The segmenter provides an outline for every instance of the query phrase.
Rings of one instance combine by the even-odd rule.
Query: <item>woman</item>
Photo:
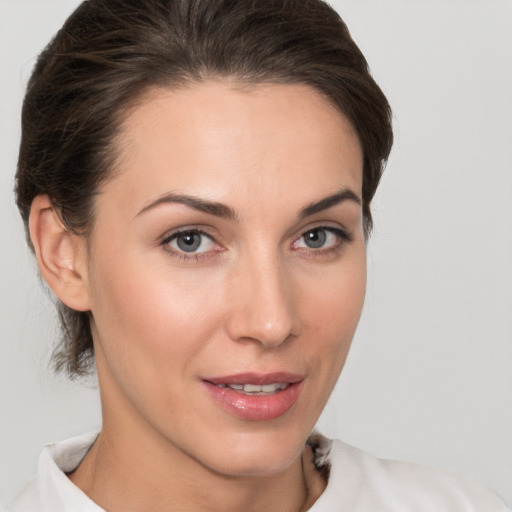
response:
[[[411,465],[383,462],[342,444],[310,435],[342,369],[363,304],[365,284],[365,242],[372,226],[370,205],[391,146],[390,108],[368,71],[366,63],[338,16],[321,1],[149,1],[91,0],[81,5],[39,59],[26,95],[16,195],[42,275],[59,300],[65,342],[56,356],[57,366],[76,376],[96,366],[102,399],[103,425],[99,435],[77,438],[44,450],[37,485],[28,488],[12,505],[12,510],[411,510],[505,510],[499,499],[478,484]]]

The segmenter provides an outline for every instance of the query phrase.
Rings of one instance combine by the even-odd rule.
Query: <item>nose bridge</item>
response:
[[[238,262],[236,270],[233,274],[232,281],[233,300],[228,323],[229,334],[234,340],[247,339],[256,340],[266,346],[277,346],[285,341],[292,335],[297,334],[298,326],[291,283],[285,264],[280,257],[278,251],[266,250],[262,249],[249,255]]]

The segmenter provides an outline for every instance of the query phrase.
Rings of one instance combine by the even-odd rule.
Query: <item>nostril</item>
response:
[[[228,335],[234,340],[241,341],[255,341],[265,346],[272,347],[279,346],[295,335],[298,331],[299,318],[296,311],[293,290],[291,291],[286,268],[282,268],[282,263],[273,252],[266,259],[260,250],[255,258],[248,258],[239,264],[231,282],[230,293],[231,298],[227,322]]]

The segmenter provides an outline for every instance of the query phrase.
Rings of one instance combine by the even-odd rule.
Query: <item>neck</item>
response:
[[[71,481],[97,504],[110,512],[136,512],[177,510],[191,512],[240,512],[296,512],[307,510],[321,493],[325,486],[314,466],[309,448],[302,454],[299,447],[296,457],[291,456],[286,463],[275,465],[272,470],[262,470],[261,464],[256,464],[257,474],[252,471],[250,462],[241,469],[231,465],[210,467],[207,458],[198,458],[188,445],[177,444],[145,419],[112,381],[109,374],[102,371],[101,352],[97,350],[98,377],[101,383],[100,390],[103,413],[103,427],[99,437],[76,471],[69,475]]]
[[[188,458],[177,450],[162,447],[162,442],[140,438],[135,442],[118,431],[112,436],[106,424],[98,439],[78,469],[69,478],[96,503],[110,512],[131,512],[176,510],[219,512],[241,511],[256,512],[261,511],[298,512],[309,508],[323,490],[313,465],[310,452],[305,455],[306,468],[301,456],[292,465],[280,474],[262,477],[241,477],[219,474]]]

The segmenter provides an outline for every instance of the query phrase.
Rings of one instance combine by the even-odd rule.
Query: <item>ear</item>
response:
[[[56,296],[67,306],[78,311],[86,311],[90,310],[87,276],[87,255],[85,241],[83,237],[71,233],[61,220],[50,199],[47,195],[38,195],[33,201],[31,208],[29,220],[29,228],[31,240],[34,247],[37,261],[41,274]]]

